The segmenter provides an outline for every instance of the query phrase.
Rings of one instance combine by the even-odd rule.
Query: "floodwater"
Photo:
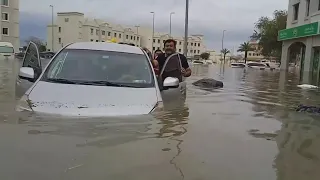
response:
[[[242,69],[233,69],[226,67],[197,65],[192,67],[193,76],[188,79],[188,89],[186,101],[169,102],[165,103],[165,112],[154,117],[146,116],[127,118],[86,119],[66,119],[50,117],[37,117],[14,113],[14,75],[17,71],[16,65],[9,61],[1,60],[0,66],[0,180],[7,180],[58,180],[103,180],[107,179],[118,180],[176,180],[180,179],[191,180],[247,180],[251,179],[268,180],[318,180],[320,176],[320,115],[315,115],[295,112],[295,108],[300,104],[313,105],[320,105],[319,91],[315,90],[303,90],[296,87],[299,82],[298,73],[290,72],[246,71]],[[202,90],[191,85],[192,82],[203,77],[210,77],[224,81],[225,88],[218,90]]]

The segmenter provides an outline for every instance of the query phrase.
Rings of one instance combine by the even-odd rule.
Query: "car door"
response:
[[[186,92],[186,79],[185,77],[181,75],[181,77],[182,81],[179,83],[179,87],[177,88],[173,88],[167,89],[162,91],[163,97],[163,99],[177,99],[175,98],[180,97],[185,98]],[[173,58],[178,56],[180,54],[176,53],[174,54],[169,56],[166,60],[163,67],[160,72],[160,76],[158,77],[162,77],[162,75],[170,60],[173,60]],[[181,60],[179,59],[180,68],[182,68]]]
[[[24,95],[24,94],[34,83],[40,76],[42,72],[42,68],[39,53],[38,48],[36,44],[32,42],[30,42],[26,49],[25,53],[21,67],[29,67],[33,68],[34,72],[34,76],[35,76],[34,80],[30,81],[32,80],[23,79],[25,78],[19,76],[19,72],[18,71],[18,76],[16,82],[16,98],[19,98]]]

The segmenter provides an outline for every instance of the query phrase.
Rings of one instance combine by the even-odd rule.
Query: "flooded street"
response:
[[[179,101],[165,102],[165,112],[152,116],[86,119],[65,119],[58,117],[37,117],[26,114],[18,114],[13,111],[15,98],[14,93],[14,76],[17,72],[19,61],[12,61],[0,60],[0,147],[1,151],[0,160],[0,180],[35,180],[39,179],[54,180],[103,180],[107,179],[118,180],[175,180],[179,179],[192,180],[247,180],[251,179],[264,180],[318,180],[320,176],[320,116],[296,112],[295,108],[300,104],[311,105],[320,105],[320,92],[316,90],[304,90],[297,87],[299,81],[298,72],[279,72],[233,69],[228,67],[196,65],[192,66],[193,76],[187,79],[188,87],[186,102]],[[224,82],[224,88],[216,90],[204,90],[194,87],[191,83],[204,77],[214,78]]]

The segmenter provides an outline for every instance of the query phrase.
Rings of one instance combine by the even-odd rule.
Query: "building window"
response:
[[[117,37],[117,33],[114,33],[114,37]]]
[[[111,32],[108,32],[108,36],[111,36]]]
[[[96,29],[96,35],[99,35],[99,31],[100,30]]]
[[[165,40],[163,40],[163,43],[165,43]]]
[[[1,5],[8,6],[9,6],[9,0],[1,0]]]
[[[318,10],[320,10],[320,0],[318,2]]]
[[[179,45],[182,45],[182,42],[180,40]]]
[[[5,21],[9,21],[9,14],[7,13],[2,13],[2,20]]]
[[[179,52],[181,52],[181,49],[179,49]]]
[[[91,30],[91,35],[93,35],[93,31],[94,31],[91,27],[90,32]]]
[[[96,42],[99,42],[99,40],[96,40]]]
[[[61,33],[61,27],[59,27],[58,30],[59,33]]]
[[[92,42],[93,42],[93,39],[89,40]]]
[[[194,53],[196,53],[196,50],[194,50]]]
[[[9,28],[2,28],[2,34],[5,35],[9,35]]]
[[[193,46],[193,43],[191,43],[191,46]]]
[[[137,39],[136,38],[134,35],[133,39],[134,38],[133,40]]]
[[[157,40],[153,39],[153,43],[157,42],[155,41]]]
[[[200,47],[200,43],[198,43],[198,47]]]
[[[105,31],[102,31],[102,35],[105,35]]]
[[[58,41],[60,45],[61,43],[61,38],[58,38]]]
[[[153,51],[155,51],[155,47],[153,47]]]
[[[139,41],[139,37],[137,37],[137,41]]]
[[[251,56],[251,53],[248,53],[249,56]]]
[[[133,38],[133,36],[131,36],[131,41]]]
[[[298,3],[294,5],[293,6],[293,20],[298,20],[299,8],[299,3]]]
[[[121,36],[123,35],[119,34],[119,38],[123,37]]]
[[[126,39],[128,39],[128,37],[130,36],[126,35]]]
[[[160,43],[160,39],[159,38],[158,43]]]
[[[198,50],[198,54],[200,54],[200,50]]]
[[[69,22],[69,18],[65,18],[65,22]]]
[[[310,0],[306,0],[306,17],[308,17],[310,12],[309,13],[310,9]]]

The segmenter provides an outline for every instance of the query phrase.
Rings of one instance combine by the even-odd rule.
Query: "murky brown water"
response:
[[[313,116],[303,113],[297,113],[294,109],[298,104],[319,105],[320,101],[319,91],[297,89],[298,80],[297,73],[292,73],[253,71],[247,71],[216,66],[193,66],[193,76],[189,78],[187,82],[192,82],[203,77],[212,77],[224,81],[225,85],[223,89],[211,91],[200,90],[189,83],[186,102],[166,102],[166,112],[155,117],[146,116],[131,118],[93,119],[76,119],[70,120],[54,118],[26,117],[12,113],[14,96],[12,63],[0,61],[0,137],[0,180],[15,180],[19,179],[30,180],[40,179],[53,180],[61,179],[70,180],[103,180],[107,179],[120,180],[128,179],[135,180],[175,180],[179,179],[194,180],[246,180],[250,179],[269,180],[315,180],[320,178],[320,116]]]

